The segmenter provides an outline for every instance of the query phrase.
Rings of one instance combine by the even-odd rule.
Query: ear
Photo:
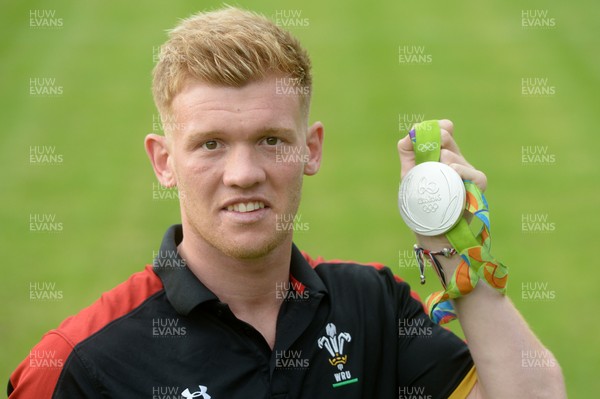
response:
[[[309,158],[304,167],[304,174],[309,176],[317,173],[320,168],[322,154],[322,150],[324,134],[324,128],[322,122],[316,122],[307,130],[306,142],[309,152]]]
[[[164,136],[153,134],[148,134],[145,139],[145,148],[154,170],[155,174],[161,185],[165,187],[173,187],[177,185],[177,183],[170,158],[171,158],[167,141],[168,139]]]

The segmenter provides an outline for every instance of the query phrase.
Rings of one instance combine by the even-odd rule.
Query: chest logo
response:
[[[189,399],[194,398],[211,399],[211,397],[207,392],[207,388],[208,387],[199,385],[199,390],[191,393],[189,389],[185,389],[181,394],[184,398]]]
[[[335,324],[329,322],[326,327],[326,335],[318,339],[317,343],[319,348],[321,349],[325,348],[330,355],[329,362],[332,366],[336,367],[338,371],[333,374],[335,382],[331,385],[335,388],[358,382],[358,378],[352,378],[351,372],[349,370],[345,370],[344,367],[348,362],[348,354],[345,353],[344,348],[345,343],[350,343],[352,339],[351,335],[346,332],[342,332],[338,333]]]

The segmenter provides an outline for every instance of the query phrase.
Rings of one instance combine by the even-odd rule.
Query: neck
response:
[[[228,304],[231,309],[238,317],[249,312],[256,314],[273,310],[277,313],[282,301],[276,293],[277,288],[289,280],[292,240],[291,236],[280,245],[269,253],[259,258],[253,259],[235,259],[225,254],[184,228],[184,238],[178,247],[179,252],[194,275],[223,302]]]

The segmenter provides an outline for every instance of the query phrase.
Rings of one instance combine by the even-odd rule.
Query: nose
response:
[[[261,163],[261,159],[255,148],[251,145],[240,145],[232,147],[227,155],[223,176],[223,181],[225,185],[230,187],[249,188],[266,180],[266,174],[263,166]]]

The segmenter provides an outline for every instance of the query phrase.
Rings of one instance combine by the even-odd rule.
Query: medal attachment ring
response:
[[[410,229],[419,234],[426,236],[434,236],[444,234],[453,228],[461,218],[465,207],[466,193],[463,181],[456,171],[447,165],[439,162],[424,162],[412,168],[402,180],[399,192],[398,205],[401,216]]]

